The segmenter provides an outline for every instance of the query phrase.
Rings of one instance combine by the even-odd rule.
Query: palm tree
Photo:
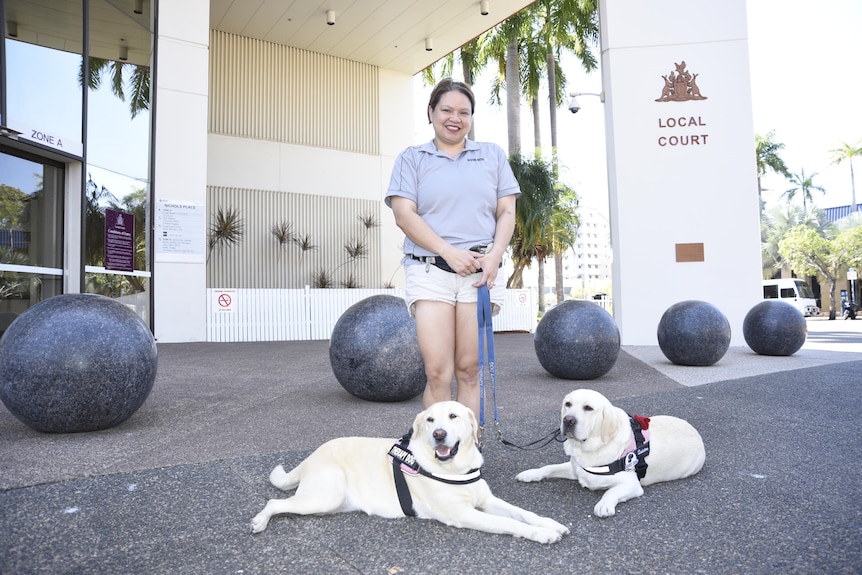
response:
[[[774,141],[775,134],[774,130],[765,135],[755,135],[756,149],[757,186],[761,209],[763,208],[761,177],[765,175],[768,169],[789,179],[790,174],[784,162],[779,153],[784,147],[784,143],[779,143]]]
[[[491,98],[492,102],[500,103],[500,90],[505,88],[506,100],[508,156],[512,158],[520,156],[521,148],[520,131],[520,111],[521,81],[520,56],[524,42],[521,38],[529,38],[531,34],[529,14],[527,10],[522,10],[496,26],[488,35],[484,44],[481,59],[485,61],[496,61],[498,68],[498,73],[493,83]]]
[[[817,191],[825,195],[826,189],[813,183],[813,178],[818,175],[816,172],[807,176],[802,168],[798,174],[790,174],[788,179],[795,186],[783,192],[782,197],[786,197],[789,202],[793,200],[797,193],[801,194],[803,201],[803,209],[807,209],[808,202],[813,202],[812,191]]]
[[[807,209],[787,203],[773,206],[762,215],[761,222],[761,239],[763,278],[770,279],[780,270],[785,269],[784,277],[789,277],[792,271],[779,252],[779,243],[790,230],[801,225],[815,228],[821,235],[829,236],[832,224],[825,215],[823,211],[812,206]]]
[[[541,136],[538,100],[539,83],[534,77],[536,71],[546,70],[547,77],[551,146],[551,161],[555,179],[559,176],[557,149],[557,109],[564,103],[566,79],[560,63],[563,50],[571,51],[578,57],[586,71],[594,70],[598,64],[590,48],[598,42],[598,13],[596,0],[541,0],[528,8],[533,22],[534,36],[538,41],[535,50],[527,50],[525,66],[529,72],[524,83],[527,99],[532,101],[535,136],[536,155],[540,154]],[[557,303],[561,302],[563,297],[563,253],[574,242],[573,238],[571,243],[551,241],[551,252],[554,256]],[[574,206],[578,204],[572,190]],[[544,274],[540,264],[540,277]]]
[[[558,182],[557,201],[549,226],[550,232],[549,236],[550,250],[554,255],[555,271],[555,290],[557,303],[563,302],[564,297],[563,274],[563,254],[574,245],[577,239],[577,232],[580,222],[577,213],[578,199],[575,191]]]
[[[597,61],[591,49],[598,44],[599,35],[597,2],[593,0],[540,0],[529,8],[532,17],[535,36],[538,40],[541,50],[537,57],[543,57],[545,61],[541,67],[546,71],[549,96],[549,110],[552,162],[556,171],[557,130],[556,111],[564,103],[566,81],[564,73],[560,64],[563,51],[570,51],[579,59],[585,71],[591,71],[597,68]],[[540,125],[536,107],[533,122]],[[534,99],[537,95],[537,91],[530,94]],[[541,144],[537,137],[536,143],[537,147]]]
[[[512,275],[507,281],[507,288],[521,288],[523,284],[523,271],[542,250],[546,223],[552,220],[554,209],[557,204],[557,190],[555,189],[552,168],[547,162],[538,158],[529,159],[518,156],[512,157],[509,161],[522,193],[516,205],[516,225],[511,244],[512,256],[515,267]]]
[[[858,211],[858,205],[856,201],[854,172],[852,161],[854,157],[862,155],[862,139],[853,146],[842,141],[842,147],[831,150],[832,158],[832,164],[839,164],[845,160],[848,160],[850,166],[851,188],[851,211]]]

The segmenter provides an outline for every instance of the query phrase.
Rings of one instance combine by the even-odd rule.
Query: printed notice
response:
[[[110,270],[128,272],[134,271],[134,215],[110,209],[105,209],[105,245],[104,268]]]
[[[213,290],[214,304],[212,307],[212,312],[216,314],[223,313],[234,313],[235,309],[237,290]]]
[[[157,261],[168,262],[205,263],[206,223],[205,206],[204,202],[197,202],[160,199],[156,207],[155,244],[155,257]]]

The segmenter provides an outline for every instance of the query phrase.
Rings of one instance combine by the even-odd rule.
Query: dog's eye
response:
[[[453,413],[450,413],[449,416],[450,419],[456,419],[458,417],[457,414]]]
[[[572,406],[571,402],[568,402],[568,401],[564,403],[564,406],[568,408],[570,408]]]
[[[589,405],[585,405],[583,409],[585,409],[583,410],[589,412],[593,411],[593,408]]]
[[[432,423],[434,422],[434,418],[429,416],[426,420],[428,423]]]

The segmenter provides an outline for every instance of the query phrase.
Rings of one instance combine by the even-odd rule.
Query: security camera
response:
[[[331,26],[335,24],[335,11],[333,10],[328,10],[327,13],[327,24]]]
[[[576,98],[573,97],[570,101],[568,107],[569,110],[574,114],[575,114],[580,110],[580,106],[576,99]]]

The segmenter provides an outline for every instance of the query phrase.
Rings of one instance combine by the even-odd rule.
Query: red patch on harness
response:
[[[642,430],[647,430],[649,427],[650,418],[645,417],[637,415],[632,415],[633,419],[640,425]]]

